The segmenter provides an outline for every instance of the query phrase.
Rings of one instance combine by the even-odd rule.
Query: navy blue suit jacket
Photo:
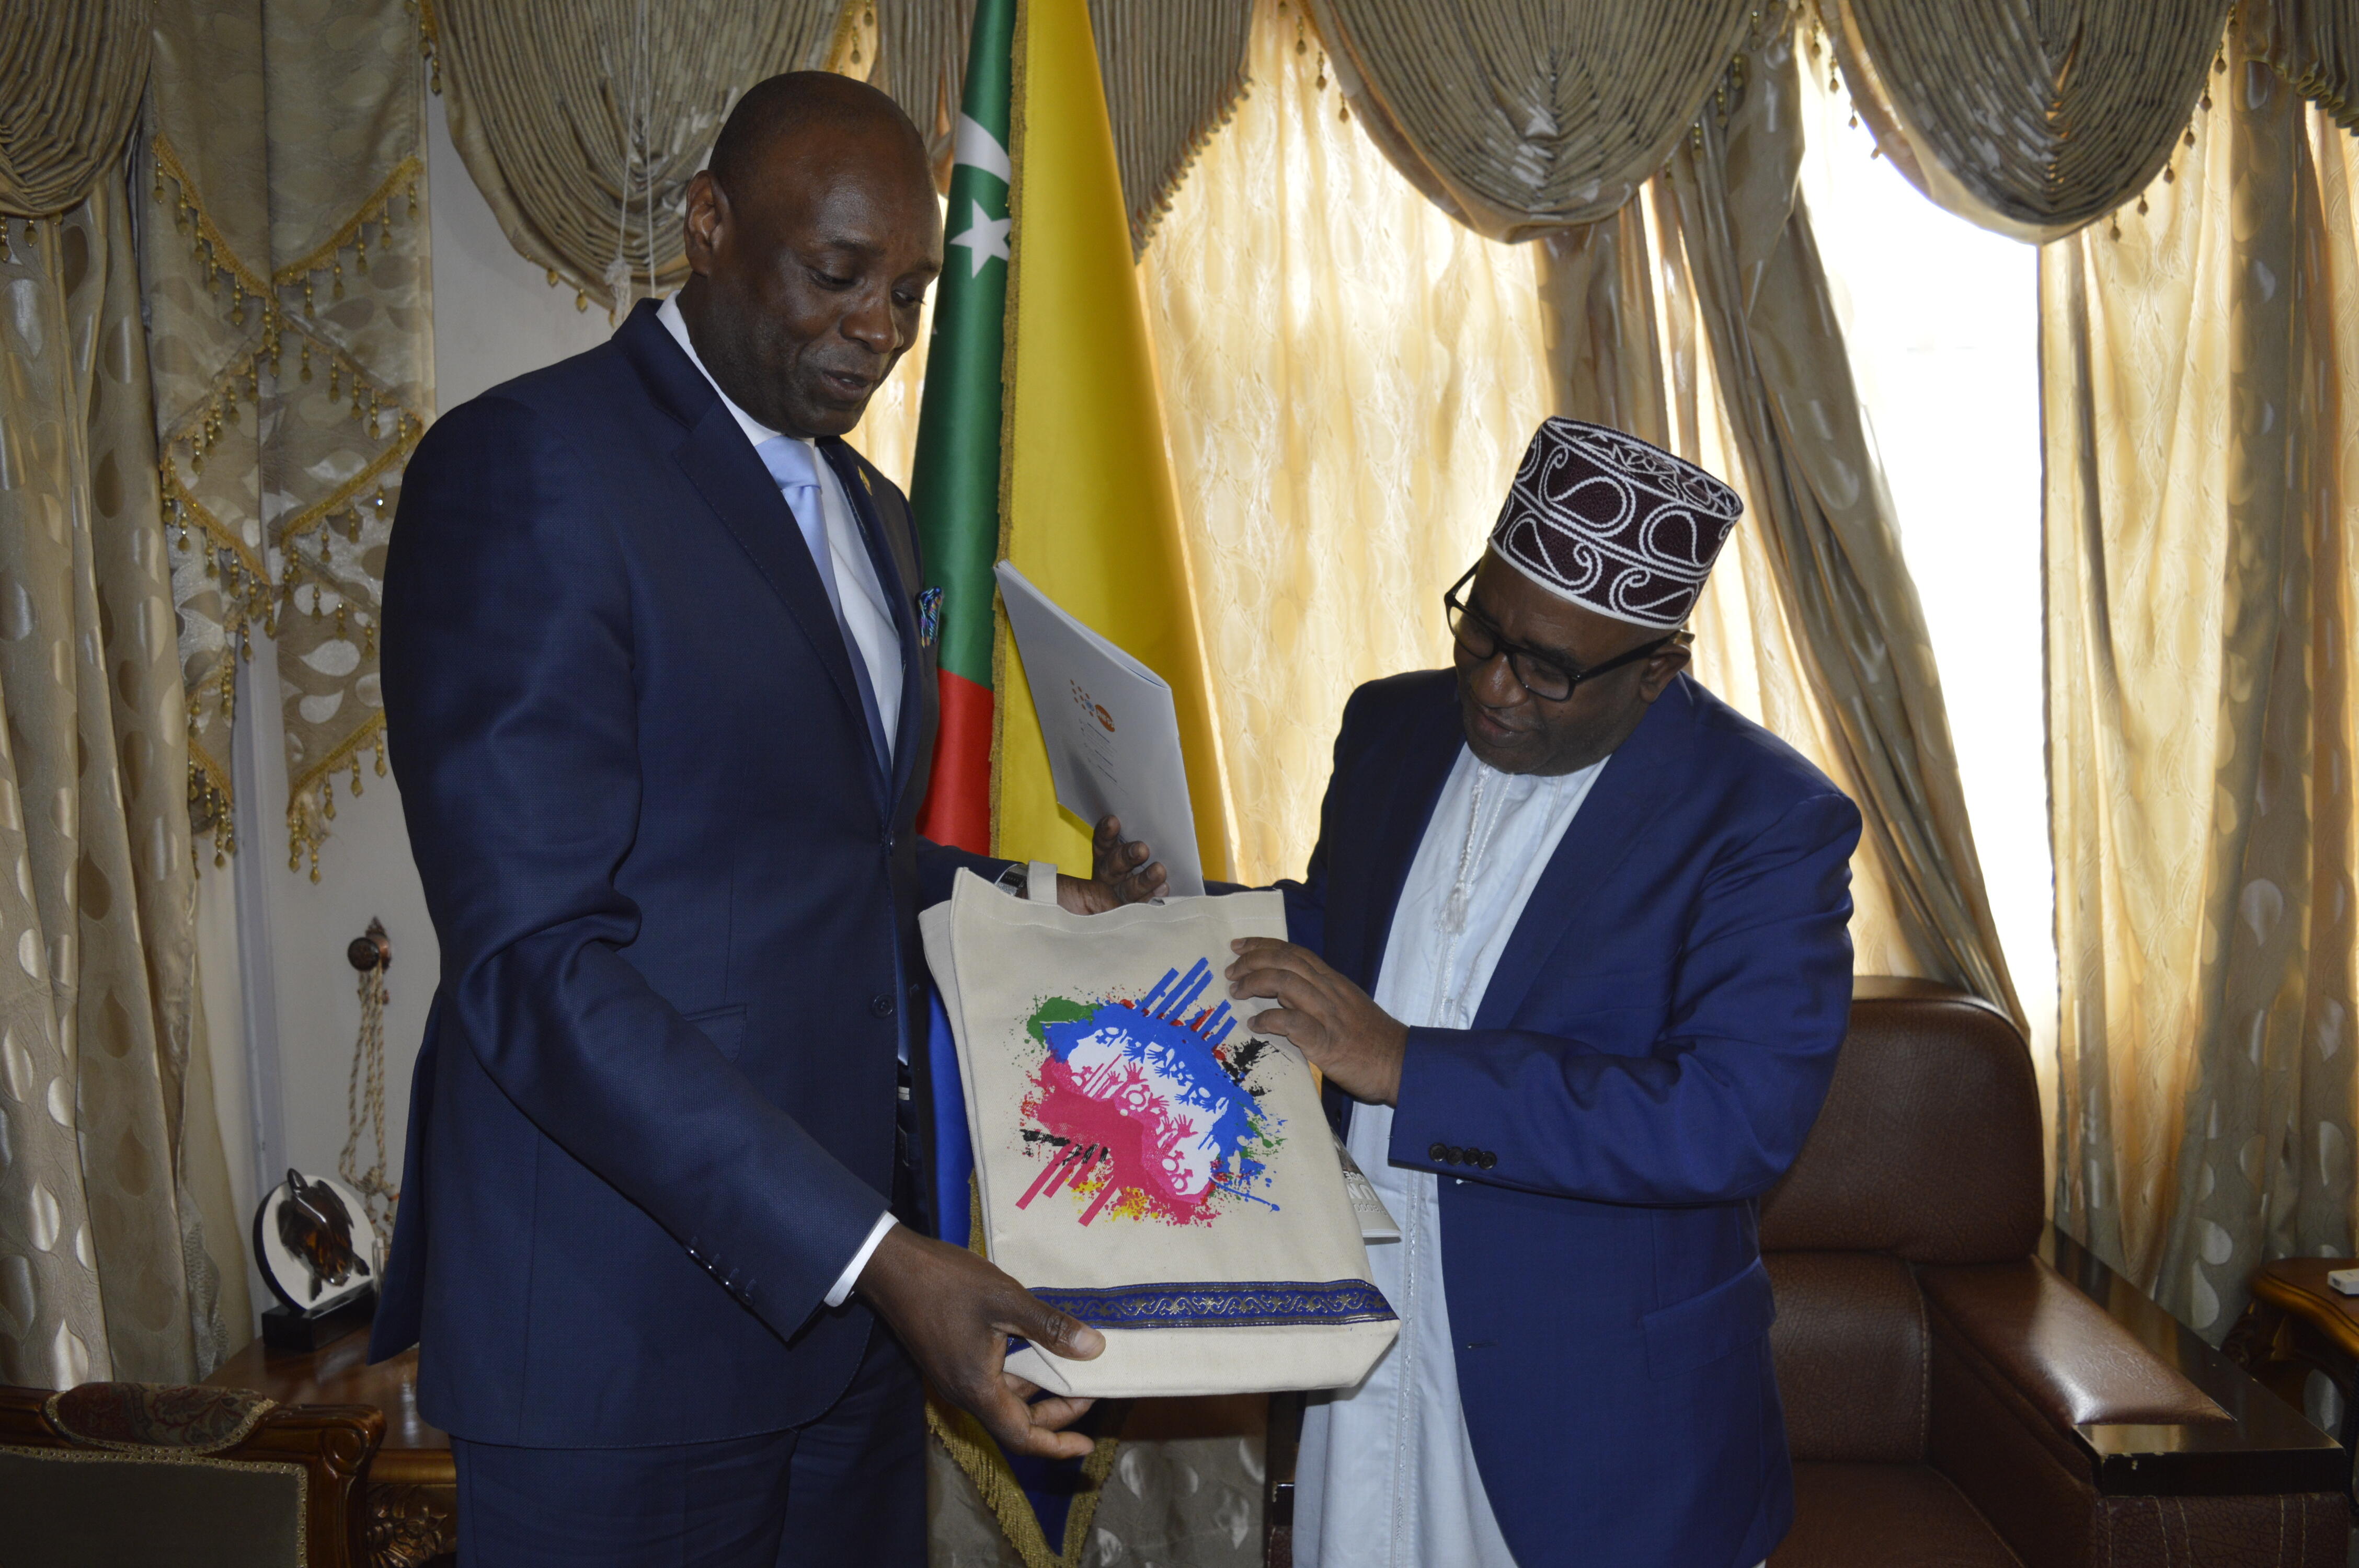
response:
[[[1618,1568],[1749,1568],[1767,1556],[1791,1522],[1791,1478],[1767,1333],[1775,1310],[1756,1245],[1756,1200],[1794,1161],[1823,1100],[1847,1021],[1852,981],[1848,861],[1861,827],[1854,804],[1792,750],[1682,676],[1606,764],[1523,911],[1469,1030],[1411,1029],[1392,1136],[1390,1160],[1439,1176],[1445,1287],[1464,1413],[1493,1510],[1522,1568],[1609,1563]],[[1462,738],[1451,671],[1402,675],[1363,687],[1347,704],[1309,877],[1287,887],[1291,935],[1373,992],[1400,891]]]
[[[937,713],[935,653],[916,636],[917,541],[899,492],[840,440],[821,445],[851,498],[898,627],[905,683],[890,778],[878,766],[842,633],[788,507],[719,396],[644,304],[606,345],[495,389],[441,417],[409,462],[386,571],[383,682],[393,762],[441,954],[441,982],[414,1077],[403,1192],[372,1354],[420,1345],[419,1409],[439,1426],[478,1442],[569,1447],[695,1442],[785,1428],[824,1411],[853,1373],[872,1327],[865,1307],[823,1308],[823,1297],[887,1204],[894,1167],[897,1047],[926,1007],[914,915],[962,863],[994,876],[1003,864],[920,844],[911,824],[927,784]]]

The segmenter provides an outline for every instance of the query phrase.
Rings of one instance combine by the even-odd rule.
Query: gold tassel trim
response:
[[[265,302],[271,297],[270,283],[243,261],[207,214],[195,183],[166,137],[158,134],[150,145],[160,171],[179,185],[181,194],[181,210],[191,217],[200,237],[211,248],[213,269],[229,273],[246,293]]]
[[[417,154],[406,156],[332,236],[304,257],[275,271],[272,281],[281,288],[301,282],[308,274],[332,265],[340,252],[362,243],[360,231],[370,224],[390,222],[387,210],[394,197],[414,184],[423,172],[423,166]]]
[[[168,526],[186,527],[191,523],[205,535],[208,548],[229,552],[234,558],[234,568],[244,573],[254,584],[275,592],[277,585],[272,583],[263,562],[234,531],[216,517],[189,490],[168,459],[159,466],[159,479],[165,498]]]
[[[309,851],[310,881],[319,881],[319,848],[327,835],[313,832],[302,808],[317,789],[321,817],[333,820],[334,773],[349,769],[353,772],[353,794],[360,795],[358,760],[364,749],[382,752],[385,716],[380,709],[291,784],[287,814],[290,846],[289,870],[299,869],[304,852]]]
[[[201,812],[210,823],[214,843],[214,863],[218,868],[226,865],[228,856],[235,852],[234,806],[234,786],[228,771],[191,738],[189,746],[189,795],[192,813]]]
[[[309,507],[281,525],[280,535],[290,549],[299,535],[324,527],[333,514],[347,509],[363,490],[368,489],[390,468],[404,462],[422,436],[422,423],[415,414],[408,414],[407,433],[397,438],[327,498]]]

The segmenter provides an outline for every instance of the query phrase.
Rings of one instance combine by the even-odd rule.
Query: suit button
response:
[[[892,851],[896,846],[896,836],[889,830],[883,835],[882,843],[883,848],[888,852]]]
[[[1445,1162],[1454,1165],[1462,1163],[1463,1160],[1463,1151],[1456,1146],[1450,1146],[1445,1148],[1441,1157]]]
[[[1448,1146],[1437,1141],[1429,1147],[1429,1158],[1438,1162],[1448,1162],[1451,1152]]]
[[[872,1013],[880,1019],[892,1017],[895,1011],[894,1000],[890,993],[880,993],[872,998],[870,1005]]]
[[[1484,1151],[1481,1155],[1479,1162],[1480,1167],[1486,1170],[1494,1169],[1497,1163],[1497,1156],[1495,1152]]]

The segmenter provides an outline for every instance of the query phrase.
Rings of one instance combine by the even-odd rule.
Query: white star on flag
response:
[[[969,228],[948,241],[951,244],[968,248],[972,276],[978,276],[986,260],[996,258],[1004,262],[1010,260],[1008,236],[1013,220],[1006,218],[995,219],[989,218],[978,200],[971,203],[973,216]]]

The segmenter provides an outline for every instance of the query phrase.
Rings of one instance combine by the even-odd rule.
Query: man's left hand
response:
[[[1123,839],[1118,817],[1109,815],[1097,820],[1093,839],[1093,877],[1087,881],[1060,873],[1058,878],[1058,902],[1069,914],[1092,914],[1163,896],[1169,884],[1164,866],[1153,860],[1149,845]]]
[[[1232,998],[1272,997],[1280,1004],[1250,1019],[1249,1028],[1285,1036],[1345,1093],[1362,1102],[1397,1105],[1408,1034],[1408,1027],[1382,1011],[1366,993],[1303,946],[1267,938],[1247,938],[1231,943],[1238,957],[1225,970]]]

